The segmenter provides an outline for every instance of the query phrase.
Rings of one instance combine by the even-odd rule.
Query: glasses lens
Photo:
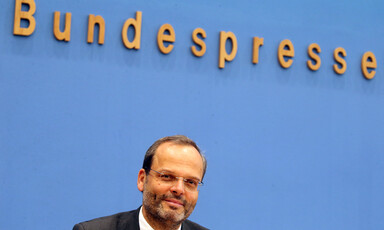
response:
[[[179,179],[182,179],[183,181],[184,187],[187,191],[192,192],[199,191],[200,188],[202,184],[203,183],[196,179],[194,179],[184,178],[175,176],[169,173],[165,173],[156,171],[152,169],[150,169],[156,173],[160,181],[165,185],[174,186],[172,185],[176,184]]]

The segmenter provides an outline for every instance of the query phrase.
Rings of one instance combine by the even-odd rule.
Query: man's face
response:
[[[173,185],[168,185],[161,182],[158,177],[157,173],[152,171],[147,176],[142,168],[139,173],[138,182],[138,189],[143,192],[143,215],[148,219],[154,219],[158,221],[169,221],[173,223],[180,223],[188,217],[192,212],[196,204],[198,197],[198,191],[193,192],[185,190],[183,181],[179,180]],[[201,156],[194,147],[186,145],[177,145],[167,141],[159,146],[154,156],[151,168],[156,171],[170,173],[176,176],[186,178],[195,178],[201,181],[203,174],[203,164]]]

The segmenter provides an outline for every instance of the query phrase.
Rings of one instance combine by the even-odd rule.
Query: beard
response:
[[[195,206],[195,204],[188,203],[182,196],[178,196],[171,194],[167,194],[159,195],[152,193],[146,189],[144,189],[143,194],[143,206],[148,214],[154,219],[164,222],[171,222],[175,224],[179,224],[189,217],[193,210]],[[176,199],[182,203],[183,205],[181,210],[177,208],[173,207],[164,207],[163,200],[170,199]]]

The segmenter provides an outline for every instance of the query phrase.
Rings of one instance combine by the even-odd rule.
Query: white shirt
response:
[[[140,208],[139,217],[139,224],[140,230],[154,230],[145,219],[143,215],[143,210],[142,212],[143,207]],[[179,230],[181,230],[181,224],[178,229]]]

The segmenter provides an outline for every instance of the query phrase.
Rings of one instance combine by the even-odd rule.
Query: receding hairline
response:
[[[202,160],[203,167],[202,177],[202,181],[205,175],[207,167],[207,161],[204,155],[201,151],[197,144],[191,139],[186,136],[182,135],[175,135],[173,136],[169,136],[161,138],[154,142],[148,149],[145,155],[142,168],[146,170],[147,174],[149,173],[149,170],[152,165],[153,161],[153,157],[155,156],[158,149],[158,148],[164,144],[167,144],[183,146],[190,146],[194,148],[199,154]]]
[[[204,174],[204,161],[203,156],[200,151],[193,146],[194,145],[179,143],[175,143],[171,141],[167,141],[160,144],[155,151],[153,157],[152,162],[152,166],[155,159],[158,159],[159,150],[163,147],[163,148],[167,148],[172,146],[189,147],[195,150],[197,155],[200,157],[202,165],[201,163],[201,169],[203,174]],[[204,175],[202,175],[203,178]],[[164,146],[167,145],[169,146]]]

